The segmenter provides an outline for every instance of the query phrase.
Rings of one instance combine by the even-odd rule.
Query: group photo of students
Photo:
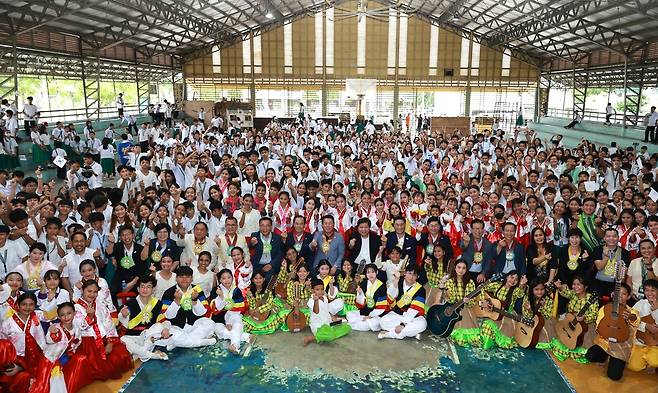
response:
[[[658,282],[654,273],[658,266],[658,188],[656,182],[658,154],[649,155],[644,147],[599,146],[584,140],[575,148],[564,147],[560,136],[543,141],[528,127],[447,133],[430,131],[427,122],[413,129],[386,124],[380,130],[372,121],[333,125],[303,114],[292,122],[274,119],[262,129],[237,128],[218,115],[173,124],[158,120],[113,128],[100,143],[93,128],[86,135],[95,147],[76,158],[68,157],[56,180],[45,181],[41,168],[32,176],[0,169],[0,367],[0,385],[9,392],[75,392],[93,382],[121,378],[138,361],[168,361],[174,349],[222,345],[235,356],[241,356],[265,334],[287,335],[312,350],[356,331],[370,332],[385,345],[387,340],[426,340],[431,333],[468,347],[549,350],[559,359],[606,364],[603,372],[612,380],[622,380],[624,373],[658,368]],[[52,133],[63,131],[73,133],[75,126],[58,124]]]

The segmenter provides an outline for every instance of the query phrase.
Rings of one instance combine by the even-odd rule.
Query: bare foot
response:
[[[236,355],[240,354],[239,353],[239,349],[238,351],[233,344],[229,344],[228,348],[230,352]]]
[[[303,341],[303,346],[305,347],[312,342],[315,341],[315,337],[313,336],[306,336]]]

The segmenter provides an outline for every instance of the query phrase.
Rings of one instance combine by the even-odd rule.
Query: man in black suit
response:
[[[116,299],[116,294],[120,292],[136,292],[138,279],[142,276],[149,273],[149,264],[141,258],[142,246],[134,242],[135,235],[133,225],[126,225],[119,228],[119,236],[120,240],[114,247],[112,255],[112,261],[117,269],[112,282],[112,290],[113,298]],[[125,288],[121,287],[125,281]]]
[[[367,263],[374,263],[379,252],[382,244],[380,237],[370,230],[371,223],[369,218],[364,217],[358,220],[357,225],[357,233],[353,234],[348,244],[349,254],[348,259],[352,262],[357,264],[365,259]]]
[[[434,246],[444,246],[446,260],[451,260],[454,256],[453,250],[448,237],[442,234],[441,226],[438,217],[429,217],[427,224],[428,233],[422,233],[418,244],[423,248],[424,255],[433,255]]]
[[[265,279],[267,283],[273,274],[278,274],[283,256],[283,241],[280,235],[272,232],[272,220],[268,217],[262,217],[259,221],[259,231],[252,234],[249,247],[253,250],[252,262],[256,270],[260,268],[264,271],[266,275]]]
[[[394,219],[394,232],[386,234],[386,255],[395,246],[401,247],[402,253],[402,258],[409,257],[409,263],[416,263],[416,249],[417,243],[416,239],[405,232],[406,226],[406,222],[405,218],[399,216]]]
[[[468,268],[472,278],[475,276],[478,283],[482,283],[493,274],[495,253],[495,248],[488,239],[484,235],[484,222],[479,219],[474,219],[471,225],[472,233],[463,237],[460,243],[462,254],[461,258],[467,262]]]
[[[316,253],[309,247],[313,239],[313,235],[309,233],[304,232],[306,222],[304,217],[298,215],[294,217],[293,226],[293,232],[286,234],[285,241],[285,249],[294,248],[297,250],[299,256],[303,258],[307,264],[312,263]]]

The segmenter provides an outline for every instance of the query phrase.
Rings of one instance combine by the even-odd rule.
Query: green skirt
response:
[[[0,154],[0,169],[14,169],[21,166],[20,165],[18,158],[15,156],[10,155],[6,154]]]
[[[517,344],[514,338],[508,337],[503,334],[493,321],[486,319],[481,322],[480,327],[472,328],[457,328],[451,333],[450,338],[458,345],[465,347],[476,347],[486,349],[490,349],[496,347],[507,349],[517,348]]]
[[[342,299],[344,303],[343,309],[337,314],[344,317],[348,312],[353,311],[358,309],[355,304],[356,295],[355,294],[345,293],[339,292],[336,297]]]
[[[260,322],[253,319],[251,316],[247,315],[243,316],[244,330],[249,333],[259,335],[269,334],[273,333],[283,324],[285,324],[285,320],[290,311],[290,310],[284,308],[280,309],[275,307],[271,311],[269,317],[265,320]]]
[[[102,173],[113,175],[115,174],[115,163],[113,158],[102,158],[101,161]]]
[[[32,144],[32,162],[36,165],[41,165],[45,166],[51,163],[51,152],[49,147],[42,148],[36,144]]]

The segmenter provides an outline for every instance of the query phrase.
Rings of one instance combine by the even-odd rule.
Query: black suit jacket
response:
[[[405,232],[402,250],[402,258],[409,256],[409,263],[416,263],[416,250],[417,242],[415,238],[406,233]],[[398,244],[398,240],[396,232],[391,232],[386,235],[386,252],[388,253],[392,248]]]
[[[113,281],[117,287],[123,281],[129,282],[136,277],[141,277],[149,273],[149,264],[141,259],[141,254],[143,246],[133,242],[133,250],[131,256],[135,265],[127,269],[121,265],[121,259],[126,256],[124,243],[120,242],[115,245],[112,257],[116,262],[116,272]]]
[[[437,244],[444,247],[445,251],[445,256],[446,260],[451,260],[454,256],[453,250],[448,237],[442,234],[441,233],[435,245],[436,246]],[[419,245],[423,247],[423,251],[424,249],[427,253],[426,249],[430,242],[430,237],[429,233],[422,233],[419,241]]]
[[[367,263],[374,263],[376,257],[378,253],[379,249],[381,245],[381,238],[371,231],[368,236],[369,248],[370,259]],[[353,235],[348,243],[348,249],[352,239],[356,240],[353,248],[349,250],[349,255],[348,259],[352,262],[357,263],[361,261],[356,261],[356,259],[360,253],[362,245],[362,237],[358,232]]]
[[[308,233],[304,233],[301,244],[301,248],[298,252],[300,257],[303,257],[307,264],[312,264],[314,260],[315,256],[315,252],[310,248],[310,244],[313,239],[313,235]],[[285,243],[285,249],[284,251],[294,246],[296,242],[294,233],[288,233]]]

